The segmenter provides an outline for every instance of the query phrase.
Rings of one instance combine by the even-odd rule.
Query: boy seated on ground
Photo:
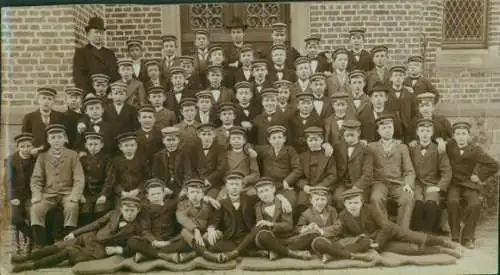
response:
[[[13,267],[12,272],[20,272],[25,270],[29,270],[52,267],[56,266],[66,260],[72,265],[81,262],[105,258],[114,255],[119,255],[130,256],[130,251],[127,242],[130,237],[141,234],[138,216],[140,209],[141,201],[135,197],[127,196],[121,198],[120,207],[112,210],[105,215],[94,222],[76,230],[67,235],[64,240],[52,245],[37,250],[26,256],[12,256]]]
[[[329,196],[330,188],[323,186],[314,186],[309,188],[309,199],[310,205],[305,211],[301,213],[300,217],[296,226],[296,235],[290,238],[287,242],[290,243],[288,249],[301,250],[310,250],[322,256],[322,260],[325,264],[333,258],[338,259],[357,259],[365,261],[372,261],[371,257],[362,254],[352,253],[344,248],[339,246],[336,242],[330,240],[334,223],[337,218],[337,212],[333,206],[329,205]]]
[[[333,238],[340,245],[350,252],[355,253],[364,252],[372,248],[382,252],[386,250],[387,246],[390,241],[397,241],[418,244],[423,254],[436,253],[445,253],[458,258],[462,256],[462,250],[460,244],[446,240],[440,238],[426,233],[409,230],[395,224],[384,218],[370,206],[364,204],[363,195],[363,190],[356,187],[352,187],[343,193],[345,210],[340,213],[332,231]]]
[[[276,197],[275,193],[276,189],[274,179],[265,177],[258,180],[256,186],[256,190],[260,201],[255,205],[256,219],[256,227],[255,244],[267,254],[270,260],[275,260],[279,257],[287,257],[304,260],[310,260],[312,255],[307,251],[297,251],[289,249],[286,245],[286,240],[293,235],[293,219],[292,213],[285,213],[281,203]]]

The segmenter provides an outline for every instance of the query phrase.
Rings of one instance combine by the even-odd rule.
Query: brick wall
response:
[[[159,5],[106,5],[105,8],[107,32],[107,46],[115,51],[118,58],[126,56],[126,46],[125,42],[130,38],[144,40],[145,57],[152,58],[161,58],[161,47],[160,36],[162,35],[161,26],[162,21],[161,14],[161,10]]]
[[[75,5],[73,9],[74,22],[75,40],[75,45],[82,46],[87,43],[86,37],[85,26],[87,25],[89,18],[97,16],[104,18],[105,16],[105,12],[104,5]]]

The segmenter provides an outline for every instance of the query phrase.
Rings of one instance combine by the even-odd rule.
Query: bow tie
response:
[[[237,197],[229,197],[232,203],[240,203],[240,197],[239,196]]]
[[[425,146],[421,145],[420,147],[422,147],[419,149],[424,150],[428,150],[428,149],[430,145],[431,144]]]
[[[413,81],[415,81],[419,79],[421,77],[411,77],[410,75],[410,79]]]
[[[348,145],[348,148],[356,148],[354,147],[358,144],[351,144],[353,145]]]
[[[323,98],[315,98],[312,100],[317,101],[323,101]]]
[[[181,91],[174,91],[175,94],[182,94],[182,91],[184,90],[179,90]]]
[[[220,87],[211,87],[211,90],[220,90]]]
[[[343,121],[345,119],[343,118],[336,118],[337,121]]]
[[[274,206],[275,204],[275,202],[273,201],[271,202],[264,202],[263,205],[265,207]]]

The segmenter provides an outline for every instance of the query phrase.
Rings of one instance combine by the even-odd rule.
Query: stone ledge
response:
[[[438,49],[436,55],[436,70],[452,68],[466,68],[471,69],[492,70],[496,70],[500,69],[500,62],[499,47],[495,46],[492,46],[487,49]]]

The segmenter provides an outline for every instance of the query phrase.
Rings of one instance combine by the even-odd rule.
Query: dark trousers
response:
[[[438,228],[439,224],[440,212],[441,210],[439,206],[435,201],[429,200],[425,201],[421,200],[416,200],[414,206],[413,215],[411,225],[411,229],[416,231],[420,231],[429,233],[434,232],[436,228]]]
[[[475,233],[480,213],[481,203],[479,197],[480,191],[469,188],[455,185],[451,185],[448,190],[448,198],[447,202],[448,212],[448,220],[451,232],[452,241],[462,242],[473,241],[475,238]],[[465,202],[463,213],[463,218],[460,212],[460,202],[463,198]],[[463,219],[464,226],[462,234],[462,238],[460,238],[460,231],[461,227],[460,224]]]
[[[169,253],[188,252],[192,250],[191,248],[184,239],[177,239],[172,241],[171,244],[161,248],[157,248],[153,247],[150,241],[140,237],[136,236],[131,238],[127,240],[127,245],[132,252],[137,252],[142,254],[147,257],[154,258],[158,258],[158,253],[164,253],[168,254]]]
[[[80,226],[83,226],[92,222],[99,218],[105,214],[111,209],[112,203],[111,199],[107,199],[104,204],[96,204],[99,194],[86,193],[84,194],[86,201],[84,204],[82,204],[80,208],[79,223]]]
[[[30,206],[31,204],[29,199],[24,199],[26,200],[20,200],[20,204],[18,205],[11,205],[11,221],[12,225],[14,225],[18,231],[22,233],[25,238],[31,238],[31,232],[29,224],[29,212]]]
[[[258,229],[254,227],[248,234],[242,237],[242,236],[226,239],[224,237],[219,240],[211,247],[208,249],[212,252],[230,252],[236,250],[241,254],[245,254],[249,250],[257,250],[254,244],[254,240],[257,233]]]
[[[259,229],[257,232],[255,239],[255,242],[258,247],[265,250],[269,250],[274,252],[280,256],[282,257],[286,257],[289,255],[289,251],[290,251],[285,245],[283,240],[279,238],[277,238],[273,232],[269,230],[263,229]]]

